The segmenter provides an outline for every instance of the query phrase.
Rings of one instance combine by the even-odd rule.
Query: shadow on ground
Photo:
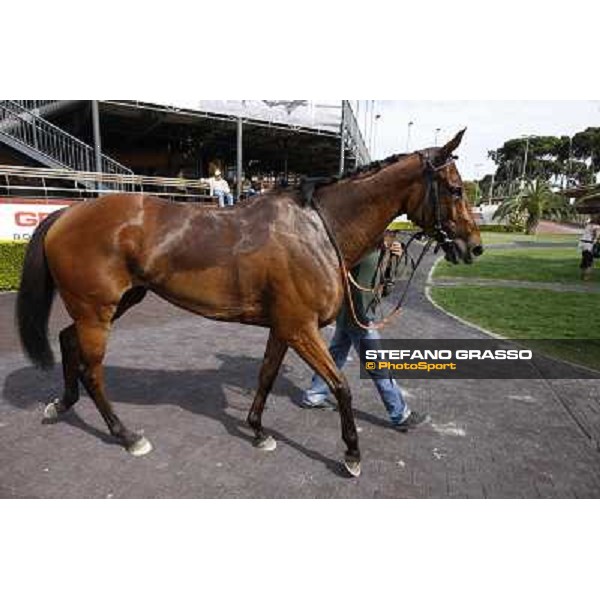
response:
[[[141,406],[162,405],[173,405],[196,415],[215,420],[222,424],[230,435],[252,442],[253,435],[244,418],[238,418],[226,410],[233,407],[227,399],[226,388],[235,389],[248,401],[235,402],[234,408],[245,411],[249,410],[255,392],[258,374],[262,361],[253,357],[216,354],[217,358],[222,361],[220,367],[213,369],[177,371],[173,370],[156,370],[109,366],[104,367],[109,399],[114,400],[115,411],[119,415],[119,404],[132,404]],[[62,374],[58,365],[52,371],[44,372],[32,367],[21,368],[9,374],[5,380],[3,395],[6,402],[15,408],[25,410],[52,399],[62,387]],[[270,426],[266,428],[281,441],[310,458],[322,462],[331,472],[344,477],[348,476],[340,463],[306,447]],[[303,391],[285,374],[291,369],[283,364],[274,386],[275,394],[289,398],[295,406],[299,406]],[[106,444],[117,444],[107,431],[101,430],[85,422],[74,409],[61,418],[63,422],[96,437]],[[355,410],[355,418],[383,427],[390,427],[387,421],[360,410]],[[83,401],[90,401],[82,391]]]

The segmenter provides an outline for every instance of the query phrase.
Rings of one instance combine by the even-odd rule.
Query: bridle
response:
[[[446,253],[450,252],[453,246],[453,241],[443,226],[441,211],[441,204],[439,198],[439,182],[436,174],[455,162],[455,156],[450,156],[442,165],[436,166],[429,156],[421,152],[417,152],[424,165],[423,173],[426,183],[426,187],[425,202],[431,204],[433,208],[434,218],[433,234],[429,236],[434,239],[437,243],[435,250],[436,254],[441,248]],[[453,196],[462,197],[462,189],[457,187],[448,185],[449,190]]]
[[[453,241],[443,226],[439,196],[439,185],[437,173],[454,163],[456,157],[452,156],[441,165],[435,166],[428,154],[417,152],[423,163],[423,173],[426,183],[426,190],[424,203],[430,203],[433,207],[435,221],[432,234],[424,230],[419,231],[412,235],[408,243],[403,248],[405,257],[411,243],[424,237],[430,238],[424,245],[419,258],[415,261],[411,258],[411,273],[404,291],[393,310],[377,323],[362,324],[357,316],[352,296],[351,284],[359,290],[372,293],[377,300],[384,283],[376,287],[366,288],[358,284],[354,279],[344,263],[344,259],[334,234],[322,211],[317,198],[311,192],[307,201],[317,213],[325,229],[329,239],[336,253],[340,267],[345,294],[352,319],[357,326],[366,330],[383,328],[401,309],[413,277],[423,258],[431,246],[433,242],[438,242],[433,252],[437,253],[441,248],[446,253],[450,252],[453,246]],[[454,196],[462,191],[449,185],[449,190]],[[382,250],[376,272],[379,273],[384,254]]]

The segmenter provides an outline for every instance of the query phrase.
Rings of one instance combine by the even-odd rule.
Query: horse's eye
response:
[[[455,186],[449,185],[448,187],[449,191],[453,197],[460,198],[462,198],[463,192],[463,190],[461,186]]]

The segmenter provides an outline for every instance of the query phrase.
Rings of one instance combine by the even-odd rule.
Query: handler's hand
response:
[[[401,243],[397,241],[393,241],[390,247],[390,250],[391,254],[398,256],[402,256],[403,252],[403,249]]]

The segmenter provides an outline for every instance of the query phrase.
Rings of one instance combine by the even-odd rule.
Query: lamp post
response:
[[[414,124],[413,120],[408,122],[407,133],[407,138],[406,149],[407,153],[410,152],[410,146],[411,132],[411,128]]]
[[[377,142],[377,128],[378,122],[381,117],[381,114],[376,114],[374,118],[374,123],[372,135],[371,147],[370,152],[374,160],[376,158]]]
[[[568,159],[567,172],[565,188],[569,188],[569,182],[571,177],[572,165],[572,136],[569,136],[569,152]]]
[[[441,130],[439,127],[435,129],[434,144],[435,147],[437,147],[438,139],[438,135]]]
[[[492,204],[493,202],[493,190],[495,182],[495,170],[492,174],[491,185],[490,183],[489,194],[489,204]]]
[[[371,101],[371,108],[372,106],[371,114],[370,127],[368,139],[368,147],[371,154],[373,157],[373,142],[375,123],[376,118],[375,113],[375,101]]]
[[[479,188],[479,184],[480,168],[485,165],[482,164],[484,163],[476,163],[478,164],[475,164],[476,173],[475,171],[476,176],[475,183],[475,203],[477,203],[479,196],[480,189]]]
[[[526,170],[528,157],[529,147],[529,141],[531,136],[527,135],[529,136],[520,136],[525,139],[525,149],[523,165],[521,179],[521,189],[523,189],[525,182]]]

